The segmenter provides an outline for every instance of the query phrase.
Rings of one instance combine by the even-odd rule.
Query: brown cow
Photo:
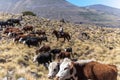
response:
[[[57,59],[62,59],[67,58],[71,58],[71,53],[67,52],[59,52],[61,53],[57,54]]]
[[[3,32],[3,34],[8,34],[10,32],[20,32],[22,31],[18,28],[12,28],[14,27],[10,28],[6,28]]]
[[[47,52],[51,50],[50,46],[46,45],[43,46],[37,50],[36,49],[36,54],[43,52]]]
[[[45,36],[46,34],[46,32],[41,30],[37,30],[36,33],[37,34],[40,36],[42,35]]]
[[[117,80],[117,67],[114,65],[108,65],[110,64],[106,65],[108,64],[103,64],[96,62],[91,62],[87,64],[86,65],[84,68],[84,73],[86,77],[94,80]]]
[[[116,67],[115,65],[103,64],[93,61],[86,63],[82,63],[82,64],[69,61],[70,62],[64,61],[63,61],[60,66],[60,69],[56,76],[57,76],[56,79],[57,80],[65,80],[67,79],[72,80],[70,79],[75,80],[86,80],[90,79],[95,80],[117,80],[117,76],[118,72]]]
[[[8,37],[10,37],[14,38],[19,35],[23,35],[25,33],[18,31],[20,32],[16,31],[12,31],[14,32],[9,32],[8,35]]]
[[[13,42],[19,42],[17,41],[22,42],[19,40],[25,38],[30,37],[35,37],[35,35],[33,34],[18,34],[13,40]]]
[[[33,26],[25,26],[25,28],[24,26],[22,30],[27,31],[32,31],[33,30]]]
[[[25,38],[29,36],[27,35],[26,35],[22,34],[24,35],[19,35],[14,38],[13,41],[13,42],[17,42],[21,39],[19,38]]]

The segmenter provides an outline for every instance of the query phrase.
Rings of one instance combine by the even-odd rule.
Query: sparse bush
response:
[[[36,14],[30,11],[24,11],[26,12],[22,12],[23,16],[29,15],[34,16],[36,16]]]

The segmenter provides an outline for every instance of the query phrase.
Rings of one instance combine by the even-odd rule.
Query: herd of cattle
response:
[[[48,68],[49,72],[48,74],[48,78],[51,79],[55,77],[56,77],[56,80],[89,80],[87,79],[94,80],[117,80],[118,71],[116,66],[115,65],[107,64],[103,64],[94,60],[82,60],[72,59],[71,55],[73,54],[72,49],[73,48],[67,48],[63,51],[60,49],[51,49],[50,46],[46,46],[46,45],[40,48],[41,49],[36,50],[36,54],[37,54],[34,58],[33,62],[38,62],[38,64],[44,64],[45,67]],[[51,61],[55,59],[56,57],[57,59],[57,61],[53,61],[53,62]]]
[[[55,60],[57,57],[58,60],[63,59],[67,57],[67,58],[71,58],[72,50],[72,48],[71,47],[67,48],[66,47],[64,51],[61,50],[63,49],[54,48],[56,49],[51,49],[50,46],[45,45],[36,50],[36,56],[34,58],[33,62],[38,62],[38,66],[40,64],[44,64],[44,65],[47,69],[48,67],[46,64],[46,63],[50,64],[48,63],[53,61],[51,60]]]
[[[3,34],[7,34],[9,38],[13,38],[13,41],[17,43],[19,42],[22,43],[22,42],[28,46],[28,47],[33,46],[39,46],[39,43],[40,45],[42,41],[46,41],[47,43],[48,40],[45,32],[40,30],[39,30],[32,32],[34,28],[32,27],[34,26],[26,26],[22,28],[23,29],[12,27],[8,27],[3,30]],[[35,36],[38,35],[40,36]],[[26,33],[27,31],[27,35]],[[42,35],[44,36],[41,36]]]
[[[56,78],[54,79],[58,80],[117,80],[118,70],[117,71],[117,66],[110,64],[105,64],[98,62],[95,60],[82,60],[74,59],[72,48],[70,47],[63,50],[59,49],[51,49],[50,46],[45,45],[40,48],[41,49],[36,50],[36,54],[37,54],[34,58],[33,62],[38,62],[38,64],[44,64],[45,68],[49,70],[48,77],[49,79],[53,79],[55,76]],[[52,62],[53,61],[56,57],[56,60]]]
[[[47,45],[44,45],[35,51],[36,55],[35,54],[33,62],[37,62],[39,64],[37,65],[42,64],[49,70],[48,77],[48,78],[53,79],[51,78],[57,77],[54,79],[59,80],[93,80],[117,80],[118,71],[116,66],[115,65],[107,64],[103,64],[99,62],[92,60],[80,60],[74,59],[74,56],[73,51],[71,47],[67,48],[64,49],[64,50],[57,48],[51,49],[51,47]],[[45,31],[40,30],[34,31],[34,27],[32,26],[26,26],[22,28],[11,27],[7,27],[3,30],[3,34],[7,34],[9,38],[13,38],[13,41],[16,43],[23,43],[27,45],[29,47],[34,46],[39,47],[42,41],[48,41]],[[5,22],[0,22],[1,27],[6,25],[13,26],[13,23],[17,23],[21,25],[19,21],[20,20],[8,20]],[[56,59],[58,60],[56,61],[52,61]]]

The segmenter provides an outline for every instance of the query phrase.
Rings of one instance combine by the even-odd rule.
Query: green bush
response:
[[[34,16],[36,16],[36,14],[30,11],[24,11],[26,12],[22,12],[23,16],[29,15]]]

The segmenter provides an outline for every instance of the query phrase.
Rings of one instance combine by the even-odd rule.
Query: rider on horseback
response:
[[[60,35],[63,35],[63,28],[60,24],[60,30],[59,28]]]

